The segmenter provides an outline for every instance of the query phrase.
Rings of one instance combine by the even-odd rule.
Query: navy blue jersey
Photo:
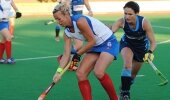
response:
[[[143,61],[143,57],[147,50],[148,50],[149,44],[148,39],[146,33],[146,32],[147,31],[143,30],[143,23],[144,17],[140,16],[137,16],[136,19],[136,28],[134,29],[133,30],[125,19],[125,21],[123,31],[124,29],[124,34],[121,40],[120,46],[120,50],[125,47],[128,47],[133,51],[134,55],[134,59],[141,62]]]
[[[84,0],[72,0],[71,3],[71,12],[73,15],[82,14],[83,12],[84,4]]]
[[[146,31],[144,30],[143,29],[143,21],[144,17],[140,16],[137,16],[136,19],[136,29],[132,29],[129,25],[127,21],[126,23],[126,19],[125,21],[124,28],[123,29],[125,33],[123,39],[124,37],[125,41],[127,41],[133,45],[137,45],[135,46],[142,45],[146,45],[144,44],[148,43],[148,39],[146,35]]]

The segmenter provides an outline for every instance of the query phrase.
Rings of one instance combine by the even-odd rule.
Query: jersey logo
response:
[[[111,42],[107,42],[107,49],[110,49],[112,47],[112,43]]]

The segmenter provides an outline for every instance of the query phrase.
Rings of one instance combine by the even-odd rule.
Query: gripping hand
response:
[[[80,55],[76,53],[76,55],[75,53],[72,59],[72,63],[73,61],[76,65],[79,61],[80,63],[81,56],[82,55]]]
[[[17,11],[16,14],[16,19],[21,17],[22,15],[22,13]]]
[[[153,52],[150,50],[149,49],[147,53],[145,53],[143,60],[144,62],[148,62],[148,58],[150,61],[153,61],[154,57]]]

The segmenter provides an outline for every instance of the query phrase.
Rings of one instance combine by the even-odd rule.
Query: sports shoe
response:
[[[15,64],[15,60],[12,58],[8,59],[6,61],[7,64]]]
[[[60,38],[59,37],[55,37],[55,39],[58,43],[60,40]]]
[[[0,64],[4,64],[5,63],[5,59],[1,58],[3,59],[0,59]]]
[[[121,90],[119,98],[119,100],[130,100],[130,92],[128,91],[123,91]]]

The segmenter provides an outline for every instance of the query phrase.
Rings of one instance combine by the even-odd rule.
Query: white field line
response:
[[[170,30],[170,27],[161,26],[153,25],[153,27],[161,28]]]
[[[170,40],[165,40],[167,41],[162,41],[157,43],[158,45],[161,44],[169,43],[170,41]]]
[[[144,77],[146,75],[138,75],[135,77]]]
[[[45,59],[54,58],[58,56],[46,56],[44,57],[37,57],[27,58],[15,59],[17,61],[23,61],[32,60]],[[159,44],[169,43],[170,41],[170,40],[166,40],[166,41],[159,42],[156,44],[160,45]]]
[[[32,60],[39,59],[43,59],[54,58],[58,56],[46,56],[44,57],[38,57],[28,58],[16,59],[14,60],[19,61]]]

